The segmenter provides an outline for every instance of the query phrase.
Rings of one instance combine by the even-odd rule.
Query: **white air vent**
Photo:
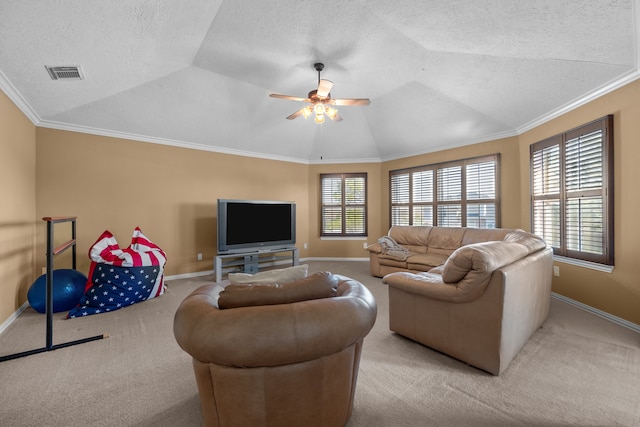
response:
[[[81,66],[45,66],[52,80],[83,80],[84,76],[80,67]]]

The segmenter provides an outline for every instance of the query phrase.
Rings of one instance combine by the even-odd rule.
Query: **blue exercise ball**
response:
[[[69,311],[76,306],[84,294],[85,286],[88,280],[86,276],[77,270],[71,269],[58,269],[53,271],[53,312]],[[27,296],[30,306],[39,313],[45,313],[46,309],[46,274],[42,274],[30,287]]]

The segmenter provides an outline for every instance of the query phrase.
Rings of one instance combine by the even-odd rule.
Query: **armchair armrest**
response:
[[[201,362],[230,366],[253,367],[276,366],[307,361],[338,352],[363,339],[373,326],[378,308],[372,294],[363,284],[338,275],[337,296],[288,304],[240,307],[221,310],[214,306],[214,285],[205,285],[192,292],[181,304],[174,317],[174,334],[179,345],[195,359]]]

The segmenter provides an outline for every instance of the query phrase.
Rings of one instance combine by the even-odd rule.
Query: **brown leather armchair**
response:
[[[205,426],[343,426],[351,415],[363,340],[375,323],[377,308],[371,292],[362,284],[346,277],[328,274],[334,282],[335,296],[282,304],[257,305],[223,309],[216,308],[215,285],[206,285],[194,291],[180,305],[174,319],[174,334],[179,345],[193,357],[193,365],[199,393]]]

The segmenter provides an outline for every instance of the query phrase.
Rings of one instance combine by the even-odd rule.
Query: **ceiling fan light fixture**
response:
[[[312,104],[298,110],[285,118],[290,121],[301,115],[306,119],[314,114],[314,121],[319,124],[324,123],[327,117],[331,120],[338,122],[343,120],[337,109],[333,108],[328,105],[340,105],[344,106],[363,105],[369,105],[371,101],[367,98],[352,98],[338,99],[332,98],[330,92],[333,86],[333,82],[325,79],[321,79],[320,73],[324,68],[324,64],[315,62],[314,67],[318,73],[318,84],[317,88],[309,92],[307,98],[298,97],[273,93],[269,97],[305,102]]]

